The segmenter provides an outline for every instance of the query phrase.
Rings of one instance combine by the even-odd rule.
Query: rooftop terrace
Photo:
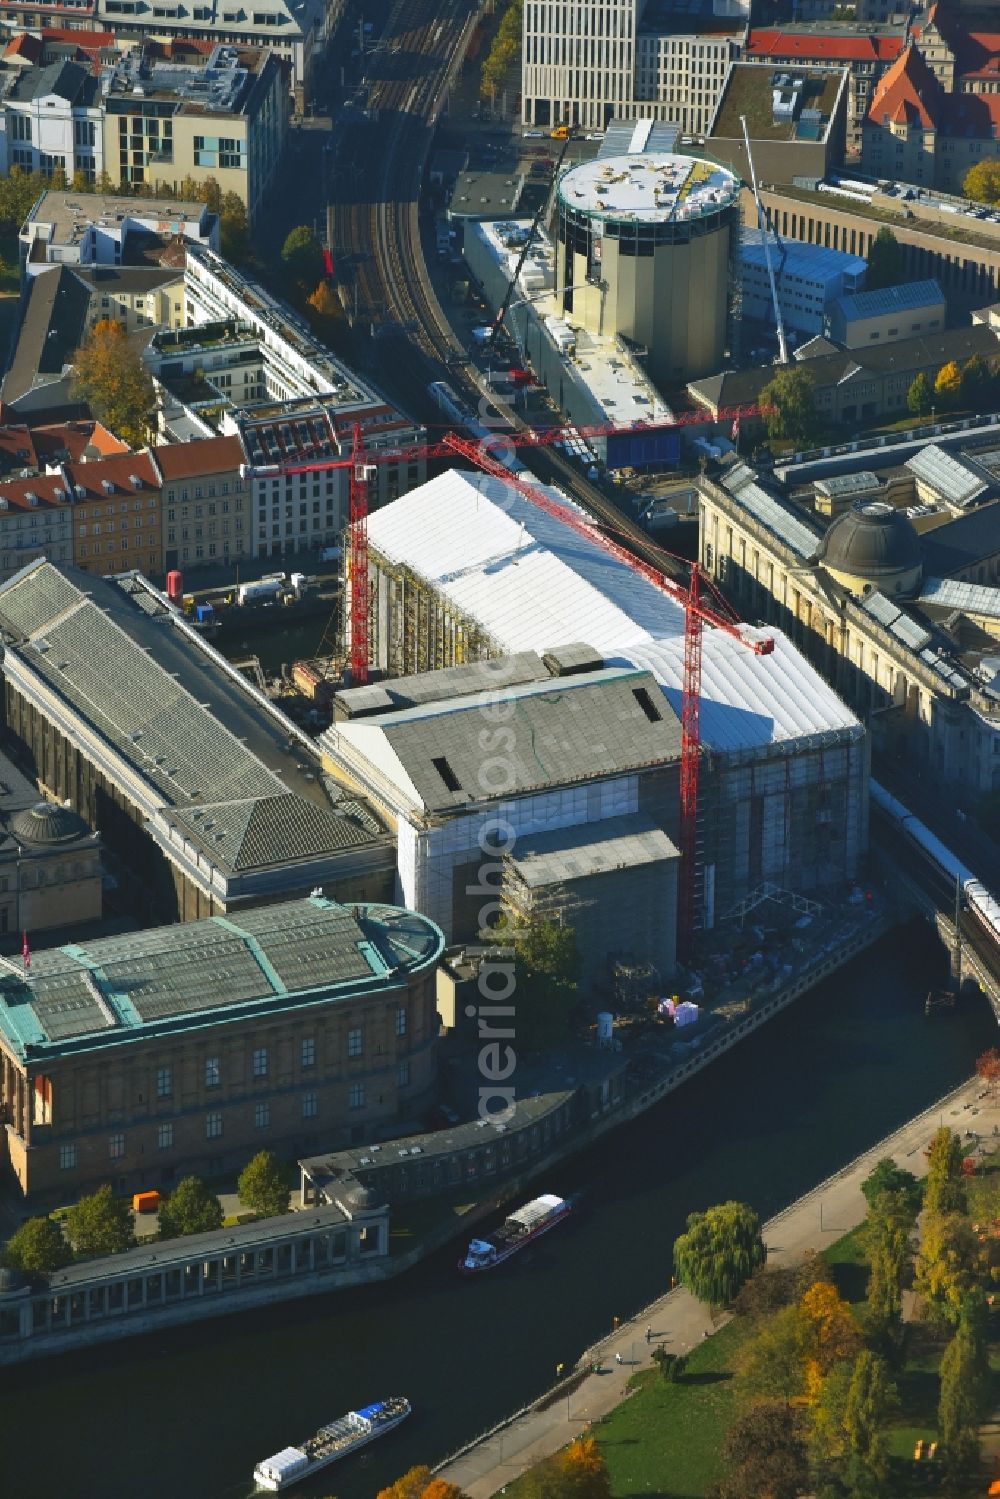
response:
[[[582,164],[565,173],[558,184],[558,199],[569,208],[604,218],[660,222],[674,218],[691,219],[715,213],[738,196],[740,183],[728,169],[714,163],[682,155],[646,151],[641,154],[603,157]]]
[[[710,130],[711,137],[743,141],[741,117],[745,115],[751,140],[772,141],[794,141],[812,139],[800,132],[801,114],[775,120],[773,107],[774,69],[757,64],[743,63],[732,66]],[[817,110],[821,116],[819,139],[825,141],[831,116],[844,81],[844,69],[795,68],[786,76],[805,79],[802,109]]]

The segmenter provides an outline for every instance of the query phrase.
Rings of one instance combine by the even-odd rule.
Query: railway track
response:
[[[424,164],[437,117],[480,15],[477,0],[396,0],[374,59],[367,100],[369,120],[349,127],[340,140],[337,179],[330,209],[330,235],[338,267],[349,264],[352,278],[341,283],[341,301],[356,325],[369,326],[374,345],[383,347],[380,375],[414,414],[430,414],[425,388],[433,380],[446,379],[471,409],[486,412],[497,405],[480,381],[461,365],[467,354],[447,321],[428,277],[420,234],[419,203]],[[686,571],[668,559],[642,529],[556,449],[528,449],[521,457],[541,481],[561,487],[640,558],[677,579]],[[503,410],[496,423],[524,430],[528,425],[515,412]],[[374,175],[360,177],[361,162],[374,163]]]

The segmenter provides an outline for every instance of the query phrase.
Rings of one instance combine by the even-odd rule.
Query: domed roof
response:
[[[352,1212],[371,1211],[382,1207],[384,1202],[381,1196],[372,1188],[359,1184],[351,1189],[346,1195],[344,1201],[347,1208]]]
[[[884,501],[859,500],[830,526],[823,541],[820,556],[830,569],[878,581],[881,577],[920,568],[922,559],[918,534],[907,516]]]
[[[10,820],[10,830],[18,839],[35,844],[57,844],[78,838],[89,831],[86,823],[71,809],[41,800],[32,807],[15,813]]]

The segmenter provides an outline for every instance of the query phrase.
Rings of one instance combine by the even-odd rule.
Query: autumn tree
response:
[[[962,398],[965,405],[975,409],[990,397],[994,379],[990,366],[981,354],[973,354],[961,367],[962,384]]]
[[[924,1208],[928,1215],[968,1213],[967,1197],[963,1179],[963,1162],[964,1156],[960,1137],[944,1125],[936,1131],[928,1150],[928,1172],[924,1195]]]
[[[990,1099],[995,1102],[1000,1081],[1000,1051],[995,1047],[991,1047],[976,1059],[976,1074],[986,1083]]]
[[[768,1316],[797,1301],[802,1293],[798,1269],[790,1266],[771,1266],[764,1264],[742,1286],[733,1301],[733,1310],[740,1316],[753,1319]]]
[[[940,1368],[940,1388],[938,1427],[946,1464],[954,1474],[973,1469],[979,1454],[979,1427],[986,1413],[989,1391],[990,1371],[986,1329],[986,1306],[982,1292],[971,1294],[963,1304],[956,1332],[943,1353]]]
[[[566,1448],[529,1471],[521,1481],[520,1490],[525,1499],[610,1499],[611,1487],[605,1460],[593,1438],[585,1436],[572,1441]]]
[[[580,956],[574,928],[551,919],[535,919],[527,928],[501,928],[515,938],[514,957],[514,997],[518,1046],[527,1052],[542,1050],[565,1041],[578,1000],[578,984],[580,973]],[[493,1070],[504,1069],[501,1061]]]
[[[216,214],[220,213],[222,201],[222,192],[219,182],[213,175],[209,175],[199,185],[196,196],[198,200],[206,205],[210,211]]]
[[[379,1491],[376,1499],[467,1499],[458,1487],[438,1477],[432,1477],[429,1468],[425,1466],[417,1466],[412,1468],[392,1485]]]
[[[986,160],[973,165],[966,174],[963,180],[962,189],[965,196],[978,202],[991,205],[1000,202],[1000,160]]]
[[[323,275],[324,261],[321,244],[312,229],[302,224],[292,229],[286,238],[280,255],[292,279],[303,290],[316,285]]]
[[[835,1286],[827,1282],[819,1282],[808,1289],[799,1303],[806,1327],[804,1375],[807,1396],[814,1402],[824,1377],[836,1363],[851,1359],[857,1354],[861,1344],[861,1335],[849,1304],[840,1295]]]
[[[809,1349],[810,1328],[800,1306],[796,1304],[782,1309],[767,1320],[746,1347],[740,1359],[740,1384],[746,1400],[779,1399],[788,1403],[801,1397],[805,1388],[805,1365]]]
[[[518,56],[521,47],[523,0],[510,0],[481,69],[480,92],[483,97],[493,98],[503,83],[508,71]]]
[[[105,1184],[70,1208],[66,1220],[67,1235],[75,1250],[81,1254],[108,1255],[131,1248],[135,1244],[132,1212],[129,1203],[124,1199],[114,1197],[110,1185]]]
[[[94,416],[118,436],[134,447],[141,447],[147,438],[149,416],[154,404],[154,390],[151,378],[135,348],[130,344],[122,327],[114,320],[99,320],[73,358],[72,392],[76,397],[85,401]]]
[[[49,1216],[28,1218],[14,1233],[6,1243],[3,1254],[3,1264],[9,1268],[28,1273],[41,1273],[54,1271],[68,1264],[72,1259],[72,1250],[64,1237],[59,1224]]]
[[[849,1392],[854,1373],[855,1360],[843,1360],[832,1365],[825,1376],[813,1402],[810,1414],[810,1449],[814,1460],[819,1466],[842,1460],[847,1454],[847,1434],[845,1426],[845,1417]]]
[[[911,414],[921,418],[930,414],[934,401],[933,389],[930,381],[926,373],[921,372],[915,378],[909,387],[907,394],[907,407]]]
[[[887,1455],[884,1433],[886,1419],[898,1403],[898,1396],[885,1360],[867,1348],[857,1355],[847,1395],[844,1413],[844,1427],[849,1450],[877,1480],[884,1481],[887,1471]]]
[[[866,290],[875,290],[897,284],[904,278],[905,262],[905,253],[892,232],[887,226],[882,226],[872,240],[867,257],[868,266],[865,284]]]
[[[920,1244],[916,1258],[915,1289],[924,1301],[927,1313],[932,1320],[956,1325],[964,1302],[975,1287],[977,1277],[976,1270],[980,1257],[980,1247],[968,1218],[959,1212],[930,1214],[924,1217]]]
[[[920,1207],[923,1189],[912,1173],[896,1168],[893,1162],[885,1160],[861,1187],[869,1202],[869,1210],[863,1232],[863,1244],[869,1267],[867,1294],[868,1327],[877,1336],[896,1336],[901,1318],[902,1291],[913,1253],[911,1235]]]
[[[159,1238],[166,1239],[213,1231],[222,1227],[224,1215],[219,1200],[210,1190],[204,1181],[194,1176],[188,1176],[180,1181],[174,1190],[161,1204],[159,1210]]]
[[[18,230],[41,192],[47,184],[39,175],[13,166],[6,175],[0,178],[0,223],[13,230]]]
[[[956,361],[951,360],[945,363],[939,370],[935,378],[934,387],[936,395],[941,403],[947,405],[957,405],[962,392],[962,378],[961,371]]]
[[[766,413],[765,418],[769,437],[804,444],[813,438],[816,428],[815,387],[811,374],[800,365],[780,368],[759,393],[759,407]]]
[[[231,261],[238,262],[245,258],[248,245],[248,223],[246,207],[242,199],[235,192],[229,191],[222,196],[220,208],[220,225],[221,247],[223,255]]]
[[[801,1417],[793,1408],[779,1401],[762,1401],[753,1405],[730,1427],[723,1444],[723,1458],[732,1471],[710,1490],[711,1499],[796,1499],[805,1489],[808,1477],[808,1464]]]
[[[686,1231],[675,1241],[673,1255],[675,1271],[699,1301],[714,1306],[728,1305],[748,1278],[765,1262],[766,1254],[759,1216],[749,1205],[732,1200],[688,1216]]]
[[[289,1210],[290,1192],[278,1158],[271,1151],[262,1151],[255,1155],[239,1175],[237,1186],[240,1201],[252,1212],[264,1217],[271,1217],[283,1214]]]
[[[336,294],[328,281],[324,279],[319,283],[314,291],[307,300],[309,307],[319,322],[330,322],[340,316],[342,309]]]

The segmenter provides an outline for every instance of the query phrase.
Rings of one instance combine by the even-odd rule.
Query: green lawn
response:
[[[693,1499],[704,1494],[708,1485],[721,1475],[720,1438],[735,1417],[735,1387],[733,1370],[748,1333],[747,1324],[736,1319],[692,1351],[683,1383],[669,1384],[653,1371],[643,1371],[637,1392],[594,1427],[594,1435],[608,1464],[614,1496],[640,1495],[647,1499]]]
[[[614,1499],[700,1499],[722,1470],[720,1454],[722,1436],[736,1415],[737,1401],[736,1371],[741,1350],[751,1335],[752,1325],[738,1317],[692,1351],[684,1381],[671,1385],[650,1369],[635,1375],[635,1394],[593,1426],[593,1433],[607,1461]],[[916,1441],[935,1441],[940,1344],[920,1326],[911,1331],[910,1355],[898,1379],[901,1409],[887,1436],[893,1471],[893,1493],[902,1499],[928,1492],[929,1466],[912,1461]],[[857,1306],[864,1300],[866,1276],[860,1229],[855,1229],[827,1248],[822,1257],[831,1265],[841,1294]],[[966,1494],[955,1493],[954,1499],[974,1499],[985,1492],[986,1484],[975,1484]],[[514,1482],[503,1491],[511,1499],[523,1492],[523,1482]],[[995,1404],[1000,1404],[1000,1373],[996,1374]],[[1000,1370],[1000,1350],[994,1364]]]

